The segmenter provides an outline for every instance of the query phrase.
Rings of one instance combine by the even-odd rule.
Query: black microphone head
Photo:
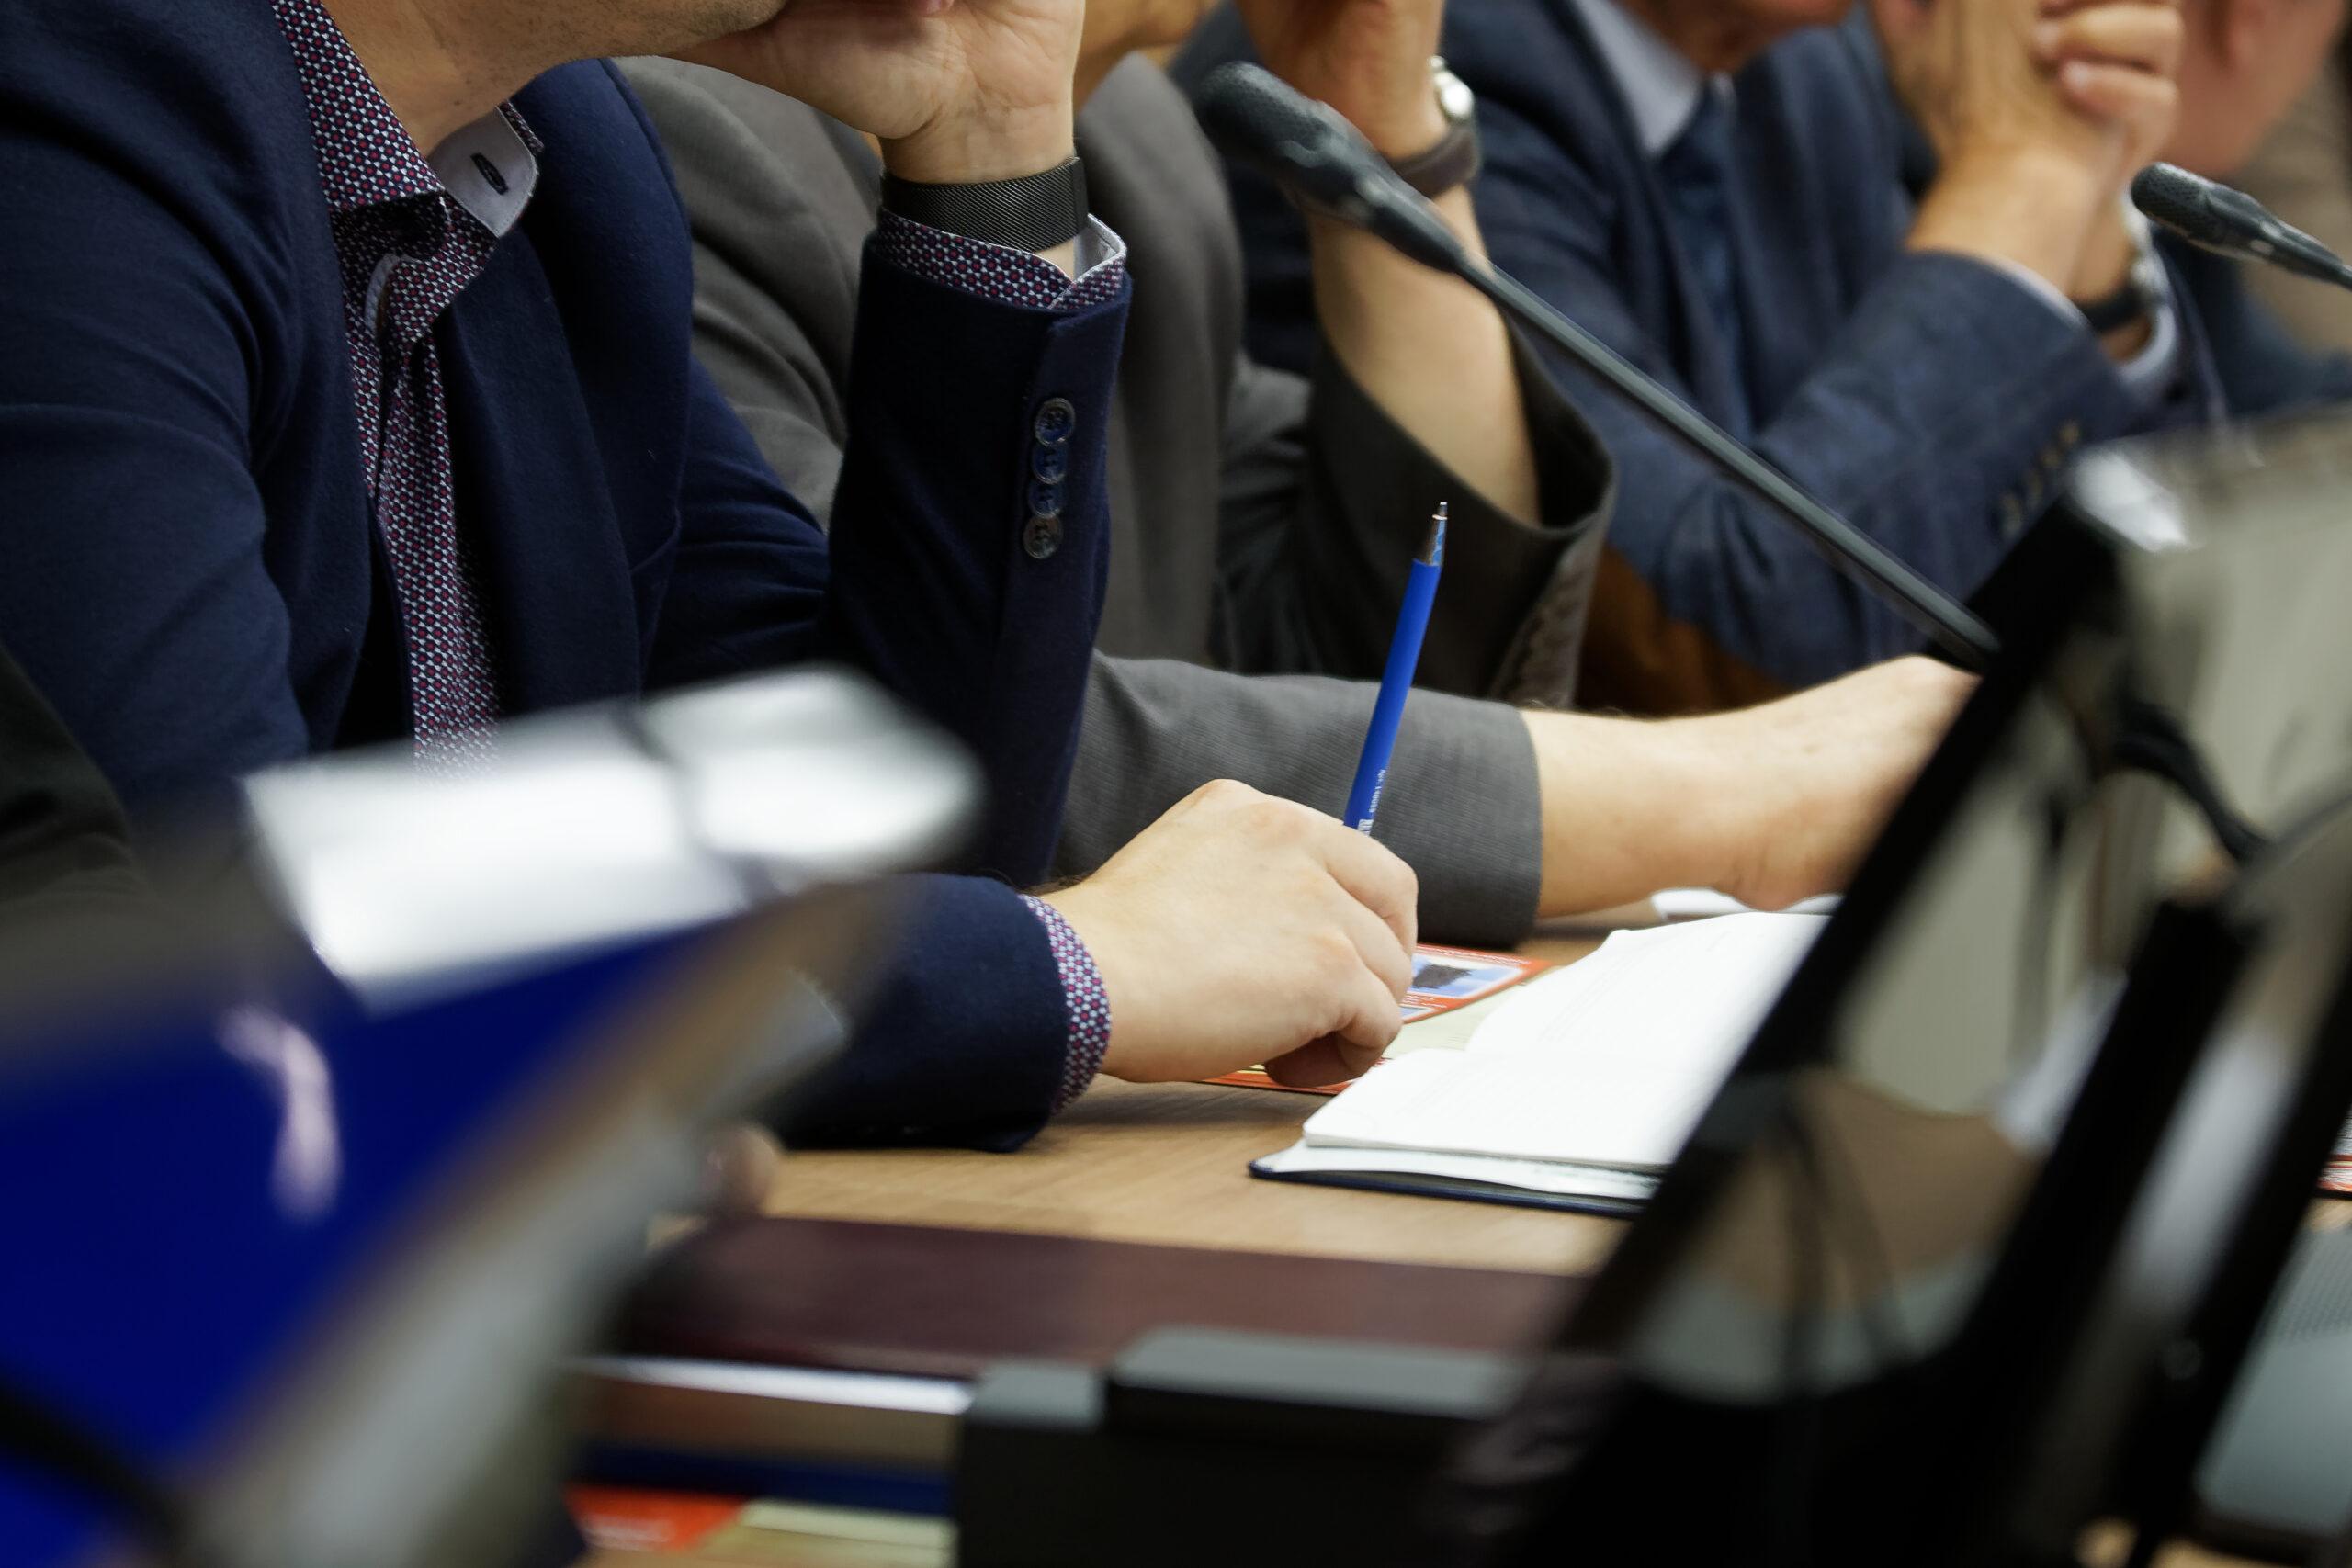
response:
[[[1427,265],[1456,273],[1465,265],[1466,253],[1434,208],[1399,177],[1351,123],[1331,107],[1306,96],[1259,65],[1240,62],[1217,68],[1204,81],[1195,97],[1195,111],[1212,141],[1226,153],[1272,179],[1302,206],[1371,231]]]
[[[2222,188],[2176,165],[2158,162],[2142,169],[2130,185],[2133,204],[2148,220],[2199,245],[2230,254],[2238,254],[2242,244],[2235,224],[2219,209],[2212,197]]]
[[[2169,164],[2156,163],[2141,171],[2131,186],[2133,203],[2148,220],[2199,248],[2238,260],[2266,263],[2303,276],[2352,288],[2352,268],[2319,241],[2286,223],[2247,194]]]
[[[1329,108],[1302,95],[1263,67],[1248,62],[1220,65],[1204,79],[1195,96],[1195,111],[1209,137],[1221,150],[1285,184],[1294,180],[1302,155],[1322,160],[1335,137],[1355,138],[1354,129]]]

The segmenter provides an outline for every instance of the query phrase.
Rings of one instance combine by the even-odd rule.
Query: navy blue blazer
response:
[[[439,328],[461,520],[478,544],[504,705],[517,714],[821,657],[854,661],[975,748],[994,792],[978,867],[1019,882],[1042,877],[1059,818],[1103,582],[1105,433],[1125,301],[1062,315],[994,304],[868,259],[858,328],[851,439],[831,542],[781,487],[691,354],[692,255],[687,228],[660,147],[616,71],[597,62],[549,73],[517,99],[548,148],[533,205]],[[340,281],[301,87],[266,0],[21,0],[0,9],[0,186],[10,213],[0,231],[0,635],[137,813],[218,792],[247,770],[410,728],[405,649],[361,467]],[[988,880],[930,881],[918,922],[936,946],[909,968],[820,1116],[830,1128],[902,1128],[947,1122],[1013,1137],[1043,1117],[1062,1063],[1063,1003],[1047,943],[1011,890]],[[1037,410],[1057,396],[1078,410],[1057,554],[1039,561],[1023,550]]]
[[[2352,378],[2244,325],[2256,309],[2223,270],[2181,265],[2188,374],[2176,398],[2154,411],[2135,402],[2098,345],[2012,279],[1973,260],[1905,249],[1913,211],[1903,184],[1907,131],[1865,28],[1813,30],[1775,46],[1738,77],[1742,355],[1736,364],[1670,227],[1665,197],[1622,97],[1571,0],[1461,0],[1448,16],[1445,57],[1478,93],[1487,162],[1476,196],[1494,260],[1720,423],[1743,387],[1763,455],[1951,592],[1972,593],[2052,497],[2059,470],[2076,447],[2161,423],[2352,390]],[[1754,699],[1917,647],[1917,636],[1797,536],[1565,361],[1558,374],[1617,459],[1621,481],[1610,547],[1594,595],[1580,695],[1589,704],[1657,713]],[[1302,233],[1295,217],[1261,182],[1240,178],[1236,191],[1250,248],[1254,348],[1279,364],[1311,352],[1312,318]],[[1187,70],[1243,48],[1228,21]]]

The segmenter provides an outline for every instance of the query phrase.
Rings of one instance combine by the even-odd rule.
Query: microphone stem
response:
[[[1983,621],[1877,542],[1833,512],[1695,410],[1649,378],[1604,344],[1521,283],[1488,266],[1472,265],[1464,254],[1459,270],[1464,278],[1510,316],[1551,343],[1644,411],[1714,469],[1762,498],[1802,530],[1832,564],[1863,580],[1912,625],[1962,668],[1981,673],[1998,651],[1997,639]]]

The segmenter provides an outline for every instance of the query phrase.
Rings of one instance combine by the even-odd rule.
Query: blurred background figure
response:
[[[2339,52],[2346,12],[2346,0],[2183,0],[2183,40],[2178,74],[2181,105],[2177,127],[2165,158],[2211,178],[2228,180],[2247,167],[2260,150],[2276,144],[2290,119],[2312,120],[2301,108],[2327,102],[2329,86],[2341,97],[2345,57]]]
[[[2292,225],[2309,229],[2339,252],[2352,243],[2352,127],[2347,127],[2344,55],[2346,0],[2183,0],[2179,117],[2164,157],[2207,177],[2243,185]],[[2230,413],[2256,412],[2352,396],[2352,381],[2338,361],[2315,357],[2313,351],[2352,349],[2352,294],[2269,267],[2242,264],[2168,243],[2167,257],[2201,312],[2208,349]]]
[[[2290,223],[2311,233],[2340,254],[2352,254],[2352,39],[2343,38],[2340,0],[2245,0],[2234,6],[2226,0],[2210,0],[2198,7],[2225,16],[2245,8],[2266,13],[2318,13],[2338,29],[2338,40],[2305,92],[2242,166],[2198,169],[2218,178],[2228,175]],[[2257,297],[2310,344],[2352,351],[2352,297],[2268,269],[2248,279]],[[2271,67],[2279,76],[2299,77],[2311,70],[2310,25],[2290,28],[2304,50],[2301,54],[2281,53]],[[2194,109],[2200,94],[2192,87],[2189,101]],[[2190,151],[2184,146],[2179,162],[2188,163]]]
[[[2352,367],[2319,363],[2257,318],[2234,271],[2146,238],[2122,205],[2129,176],[2173,144],[2185,25],[2175,6],[2144,0],[2078,5],[1987,0],[1959,6],[1883,0],[1865,17],[1844,0],[1484,0],[1450,17],[1442,52],[1476,96],[1487,163],[1475,194],[1494,259],[1951,592],[1973,593],[2053,497],[2063,468],[2082,446],[2129,434],[2352,393]],[[1915,634],[1780,522],[1572,367],[1564,382],[1617,457],[1623,480],[1596,590],[1579,697],[1586,703],[1660,714],[1747,702],[1915,647]],[[1244,175],[1236,187],[1252,265],[1253,346],[1278,363],[1296,363],[1309,339],[1298,219],[1269,186]],[[1181,62],[1187,76],[1247,51],[1240,28],[1224,17]]]

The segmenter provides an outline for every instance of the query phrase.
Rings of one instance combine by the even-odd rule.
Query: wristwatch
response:
[[[974,240],[1034,253],[1047,251],[1074,240],[1085,226],[1089,212],[1088,188],[1082,161],[1075,156],[1054,169],[1011,180],[973,184],[923,184],[886,175],[882,183],[882,208],[910,220]]]
[[[2102,337],[2152,317],[2163,299],[2161,264],[2143,249],[2131,266],[2123,283],[2109,294],[2089,301],[2074,301],[2095,337]]]
[[[1441,56],[1430,61],[1432,82],[1440,109],[1449,129],[1433,148],[1408,159],[1390,161],[1392,169],[1410,186],[1426,197],[1433,199],[1472,182],[1482,166],[1482,149],[1476,123],[1476,98],[1471,87],[1451,70]]]

